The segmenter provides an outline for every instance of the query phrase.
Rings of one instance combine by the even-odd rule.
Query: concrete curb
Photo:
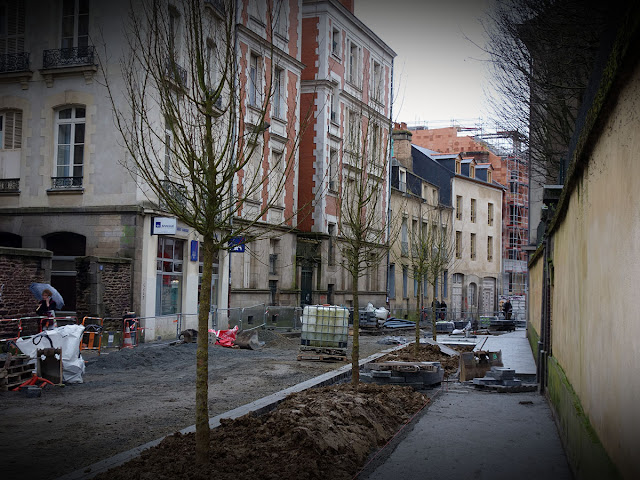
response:
[[[212,429],[218,427],[221,419],[234,419],[250,413],[263,414],[272,410],[290,394],[306,390],[310,388],[325,386],[340,382],[351,377],[351,363],[333,371],[323,374],[301,383],[275,393],[211,418],[209,424]],[[56,480],[82,480],[89,479],[112,468],[119,466],[134,458],[138,457],[143,451],[158,445],[167,435],[134,448],[75,471],[60,477]],[[379,352],[359,361],[360,367],[384,355],[407,346],[407,344],[403,344]],[[195,424],[178,431],[182,434],[195,432]]]

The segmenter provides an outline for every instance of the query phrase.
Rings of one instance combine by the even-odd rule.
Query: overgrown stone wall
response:
[[[0,247],[0,318],[7,318],[19,316],[35,315],[37,301],[31,293],[29,287],[32,282],[46,283],[50,281],[51,264],[52,252],[47,250]]]
[[[76,264],[77,276],[76,281],[77,299],[76,308],[79,319],[85,316],[89,316],[105,318],[121,318],[123,312],[131,310],[132,290],[132,260],[125,258],[112,258],[88,256],[76,258]]]

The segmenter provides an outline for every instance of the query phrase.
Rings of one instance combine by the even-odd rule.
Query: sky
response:
[[[397,56],[394,60],[394,91],[393,120],[411,123],[422,122],[433,128],[450,125],[453,118],[464,126],[471,122],[473,127],[478,118],[489,119],[488,102],[485,98],[484,89],[488,89],[488,73],[486,63],[480,60],[487,56],[464,36],[470,38],[480,45],[484,45],[483,28],[478,19],[485,17],[491,0],[355,0],[355,15],[396,52]]]

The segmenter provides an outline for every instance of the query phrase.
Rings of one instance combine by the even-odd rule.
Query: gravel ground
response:
[[[68,473],[193,424],[195,420],[195,344],[145,344],[135,348],[98,355],[92,352],[82,353],[87,365],[83,383],[43,389],[41,398],[29,398],[16,392],[0,392],[0,456],[3,460],[3,475],[7,477],[49,479]],[[270,331],[260,331],[260,339],[266,343],[261,350],[233,349],[215,346],[209,348],[209,415],[214,416],[294,385],[341,366],[344,362],[334,363],[296,361],[300,338],[289,338]],[[379,342],[384,336],[361,335],[360,359],[392,347]]]

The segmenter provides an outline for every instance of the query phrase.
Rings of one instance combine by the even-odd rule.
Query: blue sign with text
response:
[[[232,237],[229,241],[230,252],[242,253],[245,252],[245,241],[244,237]]]

